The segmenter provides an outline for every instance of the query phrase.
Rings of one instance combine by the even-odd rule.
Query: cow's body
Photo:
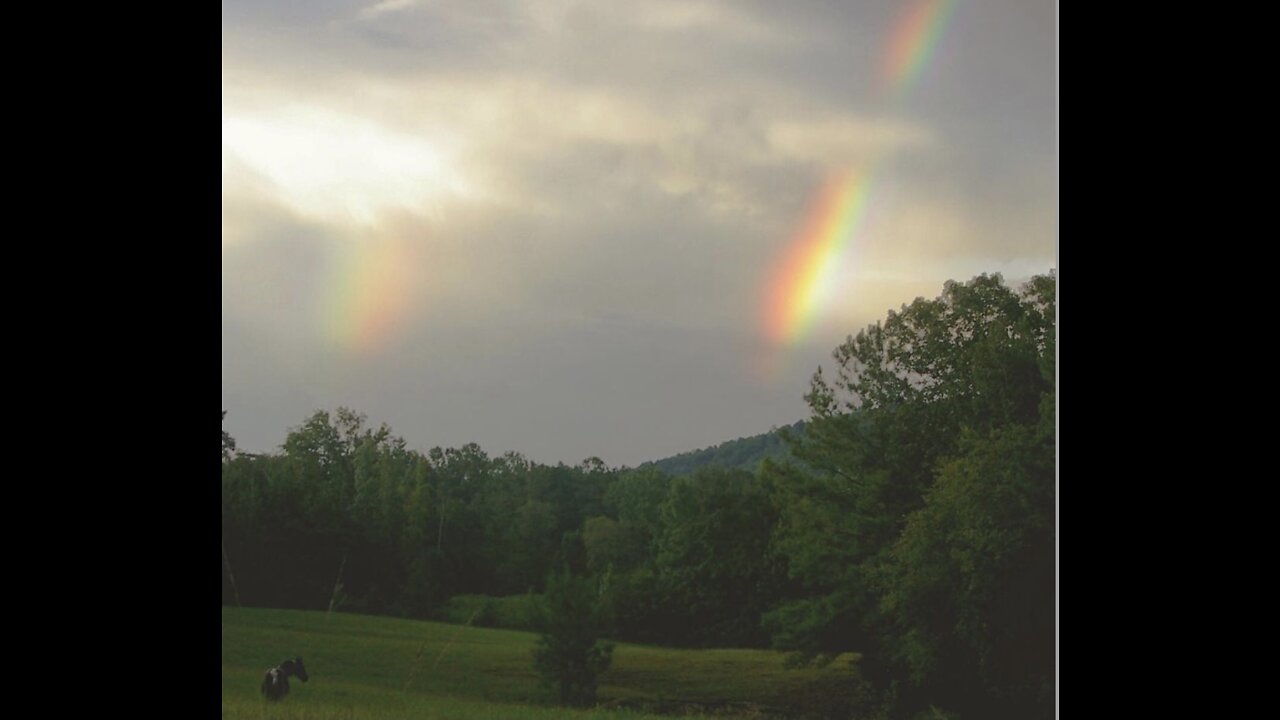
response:
[[[291,675],[299,677],[304,683],[308,680],[308,676],[300,656],[291,660],[287,660],[280,665],[267,671],[261,686],[261,692],[268,700],[277,701],[284,697],[289,691],[288,679]]]

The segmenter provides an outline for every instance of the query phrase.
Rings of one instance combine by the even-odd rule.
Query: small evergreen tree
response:
[[[548,576],[539,626],[542,633],[534,653],[534,666],[546,684],[558,690],[561,705],[590,706],[596,702],[597,677],[610,665],[613,645],[598,638],[604,625],[594,581],[589,578],[573,576],[566,570]]]

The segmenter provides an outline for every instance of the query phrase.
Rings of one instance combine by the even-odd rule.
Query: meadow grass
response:
[[[599,678],[599,708],[576,711],[555,707],[553,693],[541,684],[531,665],[536,633],[351,614],[222,607],[222,717],[336,720],[397,720],[405,718],[473,720],[479,718],[636,720],[667,717],[630,710],[658,711],[698,716],[697,711],[718,715],[847,715],[856,698],[857,674],[843,658],[823,669],[784,670],[782,653],[757,650],[684,650],[619,643],[610,669]],[[264,671],[295,655],[303,655],[311,680],[307,684],[292,678],[290,695],[278,704],[267,704],[258,692]]]

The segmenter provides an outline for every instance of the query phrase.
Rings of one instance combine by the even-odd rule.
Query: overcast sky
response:
[[[271,452],[315,410],[347,406],[390,428],[418,450],[476,442],[493,455],[513,449],[543,464],[598,456],[610,465],[633,465],[804,419],[808,378],[844,338],[918,296],[936,297],[945,281],[993,271],[1020,280],[1056,266],[1055,3],[1042,0],[699,1],[417,0],[278,2],[223,0],[222,78],[222,395],[226,429],[244,451]],[[825,266],[829,286],[795,335],[782,339],[766,329],[766,306],[827,182],[839,172],[859,173],[869,189],[862,219]]]

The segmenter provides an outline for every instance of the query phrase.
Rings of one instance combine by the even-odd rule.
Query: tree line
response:
[[[789,451],[766,460],[753,470],[708,465],[678,477],[654,465],[612,469],[594,457],[574,466],[537,464],[514,452],[492,457],[475,444],[420,452],[350,409],[316,413],[290,432],[277,454],[240,454],[224,430],[222,479],[223,603],[433,617],[456,595],[542,595],[548,581],[561,588],[579,578],[591,584],[609,638],[685,647],[770,647],[791,651],[794,663],[829,662],[844,651],[861,653],[857,666],[878,708],[895,718],[938,709],[968,717],[1052,717],[1054,671],[1055,279],[1043,275],[1014,290],[995,274],[948,284],[935,300],[918,299],[835,348],[833,371],[817,370],[806,398],[812,413],[800,433],[783,431]]]

